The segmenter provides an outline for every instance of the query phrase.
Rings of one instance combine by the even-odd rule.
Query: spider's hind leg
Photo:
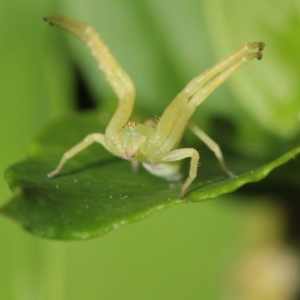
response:
[[[205,144],[214,153],[223,171],[231,178],[235,177],[236,175],[231,171],[230,170],[225,163],[225,161],[221,150],[218,144],[213,140],[203,131],[197,126],[193,122],[189,121],[187,127]]]

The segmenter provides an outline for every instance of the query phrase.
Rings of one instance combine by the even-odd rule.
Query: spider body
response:
[[[177,148],[187,127],[214,152],[222,169],[231,177],[235,176],[227,167],[224,161],[222,153],[218,145],[199,128],[189,120],[197,107],[222,83],[246,63],[254,58],[261,59],[264,42],[255,42],[246,44],[203,73],[193,79],[175,98],[165,110],[157,123],[142,124],[129,121],[135,100],[135,88],[130,78],[117,62],[94,29],[87,25],[65,17],[55,15],[44,18],[50,24],[61,28],[74,35],[86,43],[98,63],[98,67],[102,70],[119,100],[119,104],[108,125],[104,134],[98,133],[89,134],[84,140],[76,145],[64,154],[57,167],[47,175],[49,178],[55,176],[69,159],[93,143],[99,143],[111,153],[124,159],[131,161],[135,170],[138,162],[142,163],[146,170],[154,175],[162,177],[168,180],[177,180],[181,178],[179,162],[186,158],[191,158],[189,175],[182,185],[179,197],[183,198],[187,189],[196,177],[199,159],[199,152],[192,148]]]

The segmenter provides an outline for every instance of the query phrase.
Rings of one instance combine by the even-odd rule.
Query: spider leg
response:
[[[47,174],[47,177],[50,178],[54,177],[55,175],[59,173],[67,161],[86,148],[95,142],[100,144],[106,148],[106,147],[103,134],[97,133],[93,133],[95,134],[90,134],[84,138],[84,140],[79,143],[66,152],[65,152],[56,168],[51,172]]]
[[[160,119],[157,127],[156,132],[148,142],[149,148],[154,144],[158,144],[161,146],[159,151],[166,152],[170,151],[182,136],[185,126],[197,107],[219,86],[234,73],[249,61],[255,58],[261,60],[264,46],[264,42],[255,42],[253,43],[248,43],[234,52],[226,58],[223,59],[208,70],[193,79],[177,97],[172,102],[167,108]]]
[[[182,149],[177,149],[170,152],[165,155],[162,159],[162,161],[167,162],[172,162],[182,160],[182,159],[190,157],[191,158],[189,174],[187,178],[184,182],[181,188],[180,197],[181,198],[183,198],[187,189],[190,185],[197,175],[197,171],[199,159],[199,154],[195,149],[191,148],[184,148]]]
[[[190,97],[194,94],[205,84],[218,74],[222,72],[231,65],[248,55],[253,50],[257,49],[258,56],[254,56],[255,58],[262,59],[262,51],[265,46],[263,42],[250,42],[252,43],[247,43],[233,52],[227,57],[222,59],[217,63],[213,66],[201,74],[190,81],[184,89],[183,92],[187,93]]]
[[[218,144],[213,140],[203,131],[192,122],[188,122],[188,128],[202,141],[203,141],[210,150],[213,151],[223,171],[231,178],[235,177],[235,174],[229,170],[230,169],[226,166],[224,158],[221,150]]]
[[[138,173],[139,167],[139,161],[137,160],[132,160],[131,162],[132,172],[134,173]]]
[[[106,79],[109,83],[120,101],[117,109],[109,123],[105,133],[114,135],[115,133],[120,131],[129,118],[131,114],[135,98],[135,87],[129,75],[125,72],[114,58],[107,47],[101,39],[95,29],[83,23],[58,15],[50,16],[44,18],[50,25],[57,26],[82,40],[89,48],[92,54],[98,63],[98,67],[104,72]]]

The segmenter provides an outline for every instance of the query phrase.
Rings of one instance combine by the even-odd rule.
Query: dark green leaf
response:
[[[294,157],[300,152],[300,148],[296,148],[270,163],[263,166],[240,174],[235,179],[229,179],[220,171],[216,161],[213,156],[201,151],[203,163],[199,171],[199,176],[194,182],[183,200],[178,199],[180,185],[176,183],[169,183],[162,179],[152,176],[142,169],[136,174],[132,173],[130,163],[115,157],[98,145],[93,145],[68,162],[62,171],[57,177],[50,179],[46,178],[46,174],[54,168],[63,153],[89,133],[99,131],[104,133],[105,126],[98,123],[98,117],[95,113],[78,116],[72,116],[58,122],[49,128],[30,146],[30,158],[9,168],[6,172],[5,177],[14,195],[10,202],[1,208],[1,213],[17,221],[26,229],[36,235],[43,237],[57,239],[85,239],[103,234],[124,225],[144,218],[155,211],[177,204],[201,201],[212,199],[224,194],[232,192],[247,183],[259,181],[269,174],[273,169],[285,163]],[[236,163],[236,170],[240,170],[240,159]],[[234,160],[230,165],[234,167]]]

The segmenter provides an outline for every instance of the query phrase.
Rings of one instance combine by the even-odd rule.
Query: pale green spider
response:
[[[98,67],[102,70],[119,100],[119,104],[106,129],[105,134],[97,133],[90,134],[82,141],[69,150],[65,152],[56,168],[46,176],[50,178],[57,174],[68,160],[95,142],[100,144],[112,154],[131,161],[136,169],[139,160],[150,173],[168,180],[177,180],[181,178],[179,161],[186,158],[191,158],[189,174],[181,187],[180,197],[183,198],[187,189],[196,177],[199,159],[199,152],[192,148],[176,149],[187,127],[213,151],[222,169],[231,177],[235,176],[229,170],[225,164],[221,150],[217,144],[193,123],[189,121],[196,108],[221,84],[231,75],[253,58],[261,59],[264,42],[257,42],[247,43],[206,71],[192,80],[173,100],[156,123],[140,124],[136,122],[129,122],[135,99],[135,88],[131,79],[116,61],[93,27],[59,15],[55,15],[44,18],[50,24],[61,28],[77,37],[87,44],[98,63]]]

